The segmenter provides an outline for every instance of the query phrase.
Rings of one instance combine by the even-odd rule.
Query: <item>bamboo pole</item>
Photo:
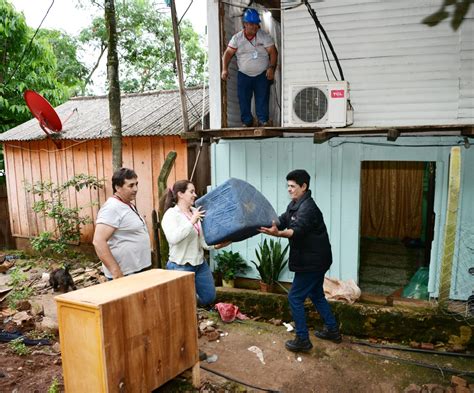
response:
[[[440,308],[446,308],[449,299],[451,286],[452,270],[453,261],[456,237],[456,232],[459,204],[460,181],[461,171],[461,158],[460,147],[452,147],[451,151],[449,173],[448,196],[447,209],[443,245],[443,252],[440,273],[440,284],[438,303]]]

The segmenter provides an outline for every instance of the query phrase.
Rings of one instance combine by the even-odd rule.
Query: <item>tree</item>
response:
[[[444,0],[439,10],[434,13],[423,19],[422,23],[432,27],[437,25],[445,19],[447,19],[450,15],[449,8],[452,8],[451,25],[452,28],[455,32],[460,27],[464,20],[469,10],[471,4],[474,0]]]
[[[85,65],[81,62],[78,59],[77,49],[79,45],[78,39],[58,30],[41,29],[38,34],[38,37],[50,43],[57,61],[57,81],[69,89],[69,93],[73,95],[82,91],[84,86],[84,80],[89,71]]]
[[[17,13],[11,5],[5,0],[0,0],[0,42],[3,42],[0,46],[0,133],[28,120],[31,116],[21,94],[27,89],[33,89],[40,92],[50,101],[53,106],[64,102],[68,96],[67,87],[57,81],[56,77],[57,71],[57,64],[55,55],[50,45],[42,38],[31,40],[33,34],[32,30],[28,27],[22,14]]]
[[[141,92],[151,90],[176,88],[176,70],[172,23],[170,17],[160,13],[160,7],[155,0],[131,0],[126,2],[117,2],[116,7],[118,43],[117,41],[121,79],[121,90],[128,92]],[[186,86],[194,86],[203,82],[205,58],[205,52],[201,46],[199,36],[188,21],[183,20],[180,24],[180,33],[182,45],[182,55]],[[100,17],[93,20],[90,26],[81,32],[80,38],[83,43],[87,43],[97,48],[100,56],[107,44],[107,38],[104,21]]]
[[[117,42],[116,19],[114,0],[105,0],[105,19],[107,30],[108,40],[107,73],[109,85],[109,92],[108,96],[109,104],[109,114],[112,131],[111,141],[112,143],[112,162],[114,170],[119,169],[122,165],[122,135],[121,120],[120,103],[121,99],[120,94],[119,71],[119,63],[117,51]]]

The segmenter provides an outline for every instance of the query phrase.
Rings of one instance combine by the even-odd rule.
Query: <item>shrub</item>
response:
[[[215,259],[217,263],[216,272],[222,273],[222,278],[227,281],[235,279],[236,275],[245,272],[249,267],[238,252],[227,251],[223,251],[216,255]]]
[[[259,263],[258,264],[254,261],[251,261],[255,266],[260,276],[260,280],[266,284],[271,285],[275,282],[277,282],[281,273],[289,262],[286,256],[289,246],[288,244],[283,250],[280,241],[271,240],[270,238],[269,245],[266,238],[263,243],[260,243],[256,252],[256,256]]]
[[[92,222],[89,216],[79,215],[83,207],[67,207],[65,195],[73,188],[77,192],[84,188],[93,189],[103,188],[103,180],[99,180],[95,177],[84,174],[80,174],[73,177],[61,185],[57,185],[49,181],[37,182],[32,185],[25,185],[27,191],[39,196],[41,199],[33,204],[33,210],[44,218],[52,219],[55,228],[52,232],[44,231],[30,241],[34,250],[41,252],[49,250],[57,254],[64,254],[69,248],[71,244],[78,244],[81,234],[80,230],[81,226]]]

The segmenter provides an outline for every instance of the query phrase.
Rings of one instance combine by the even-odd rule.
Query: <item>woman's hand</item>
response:
[[[279,237],[279,231],[277,226],[276,225],[275,221],[272,221],[272,226],[267,228],[268,227],[261,227],[257,230],[261,233],[262,233],[273,236]]]
[[[191,222],[193,225],[195,224],[203,218],[205,217],[205,212],[204,210],[200,210],[201,208],[201,207],[199,207],[194,210],[191,218]]]
[[[218,249],[226,247],[232,243],[232,241],[225,241],[221,243],[215,245],[214,248],[215,249],[217,250]]]

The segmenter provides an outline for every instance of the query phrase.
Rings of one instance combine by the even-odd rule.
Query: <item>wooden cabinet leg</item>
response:
[[[201,384],[200,375],[200,362],[198,361],[192,368],[192,384],[195,388],[199,388]]]

